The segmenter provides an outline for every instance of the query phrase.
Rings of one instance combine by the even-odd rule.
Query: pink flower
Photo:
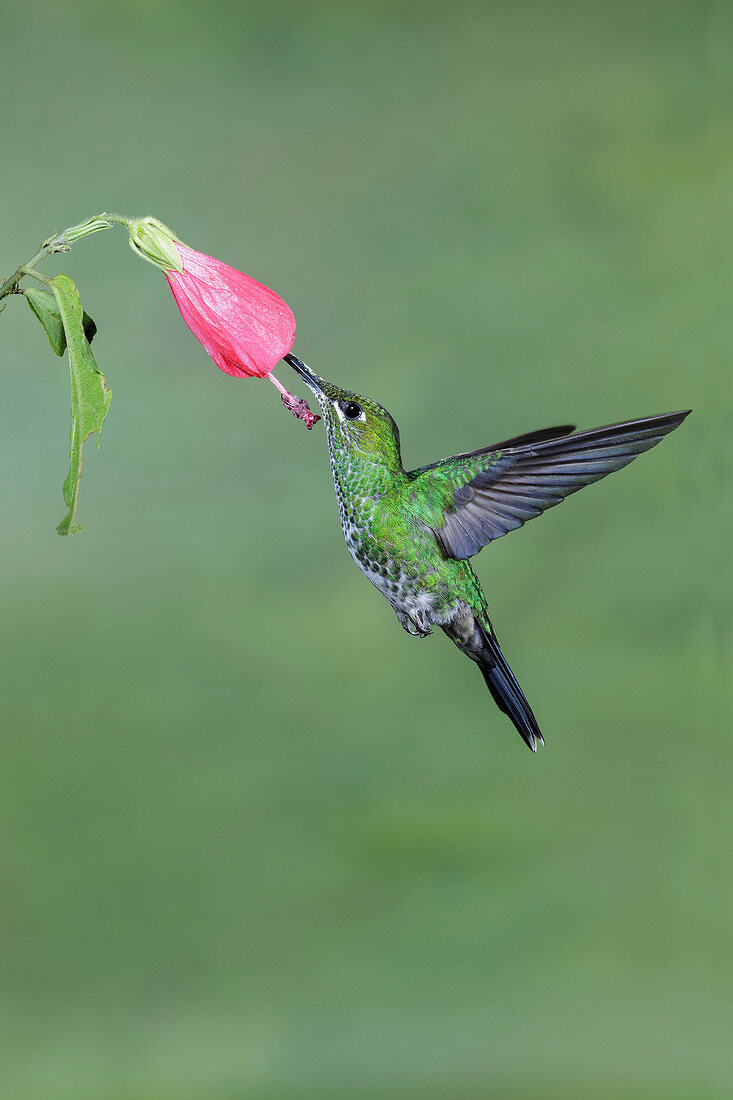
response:
[[[267,287],[239,271],[212,257],[189,248],[166,226],[157,219],[148,216],[136,219],[123,219],[128,226],[130,245],[134,252],[163,271],[184,321],[215,363],[225,372],[236,377],[267,377],[279,390],[284,407],[311,429],[320,417],[310,412],[307,402],[288,392],[271,372],[277,362],[289,353],[294,341],[295,318],[287,303]]]
[[[226,373],[238,377],[267,377],[281,358],[292,349],[295,331],[295,318],[287,303],[267,287],[245,274],[214,258],[176,242],[174,246],[180,255],[182,270],[166,270],[165,276],[184,321],[215,363]]]

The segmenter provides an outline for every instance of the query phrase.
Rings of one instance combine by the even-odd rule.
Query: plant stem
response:
[[[67,246],[61,245],[61,235],[56,235],[47,240],[33,257],[24,264],[18,267],[14,274],[0,286],[0,300],[8,295],[19,292],[18,284],[24,275],[32,274],[35,267],[40,261],[55,252],[67,250]]]
[[[118,214],[105,212],[105,213],[99,215],[99,219],[105,219],[111,222],[128,226],[133,219]]]
[[[67,230],[53,235],[44,242],[34,256],[16,269],[13,275],[4,281],[0,287],[0,302],[10,294],[20,293],[19,286],[20,280],[27,275],[38,278],[42,281],[49,281],[43,276],[39,276],[34,270],[37,264],[49,256],[57,253],[70,251],[71,242],[64,235],[79,226],[74,226]],[[131,219],[119,214],[102,213],[78,225],[84,228],[87,223],[106,221],[127,226]],[[105,228],[103,225],[96,228]],[[0,310],[4,307],[0,304]]]
[[[48,285],[52,283],[53,280],[49,277],[39,272],[21,267],[23,268],[18,269],[22,278],[22,276],[26,275]],[[19,289],[18,289],[17,293],[25,293]]]

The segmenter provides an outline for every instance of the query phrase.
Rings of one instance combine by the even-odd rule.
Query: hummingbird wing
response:
[[[470,558],[491,541],[520,526],[583,487],[630,463],[637,455],[653,447],[667,434],[681,424],[690,410],[629,421],[578,433],[566,428],[556,428],[517,437],[474,452],[458,455],[411,472],[409,476],[417,482],[415,498],[425,502],[430,524],[447,555],[458,560]]]
[[[577,430],[575,425],[564,425],[521,434],[477,450],[458,455],[424,466],[412,473],[414,475],[439,467],[458,459],[469,458],[527,444],[537,443],[567,435]]]

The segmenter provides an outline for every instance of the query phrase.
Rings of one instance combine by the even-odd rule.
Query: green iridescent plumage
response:
[[[356,564],[392,605],[402,626],[410,633],[424,638],[437,624],[460,649],[479,665],[494,699],[511,720],[533,752],[543,740],[534,715],[501,652],[489,618],[485,597],[468,559],[488,543],[543,512],[577,490],[628,464],[682,422],[688,411],[662,415],[577,433],[570,425],[519,436],[472,453],[457,455],[414,471],[403,470],[398,429],[390,414],[376,402],[338,387],[318,377],[295,356],[285,356],[317,397],[327,434],[332,472],[345,539]]]

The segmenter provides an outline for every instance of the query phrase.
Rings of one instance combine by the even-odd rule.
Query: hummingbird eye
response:
[[[362,412],[362,408],[358,403],[351,401],[345,403],[342,407],[344,415],[347,419],[354,420],[360,416]]]

